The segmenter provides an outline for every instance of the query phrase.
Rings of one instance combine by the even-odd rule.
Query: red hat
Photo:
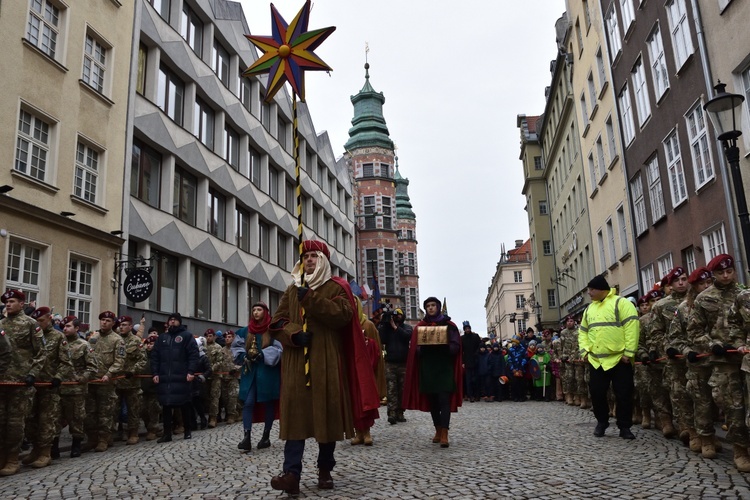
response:
[[[70,315],[65,317],[62,320],[62,324],[64,325],[70,322],[74,322],[78,321],[78,318],[76,316]],[[80,323],[79,326],[81,326]]]
[[[124,315],[122,316],[121,316],[115,320],[119,323],[127,322],[132,324],[133,322],[132,317]]]
[[[109,311],[103,311],[98,317],[98,319],[102,320],[103,319],[110,319],[114,321],[118,320],[116,316],[113,312]]]
[[[311,251],[319,251],[323,253],[326,257],[326,258],[330,259],[330,252],[327,245],[323,242],[315,240],[304,240],[303,243],[303,253]]]
[[[638,298],[637,303],[637,305],[641,306],[640,305],[648,303],[649,299],[649,295],[645,295]]]
[[[670,284],[686,273],[685,269],[679,266],[677,266],[671,270],[666,276],[667,284]]]
[[[26,298],[24,292],[19,289],[14,290],[12,289],[7,291],[0,297],[0,301],[5,304],[7,300],[13,298],[25,303]]]
[[[719,254],[710,261],[707,265],[708,270],[712,272],[719,270],[723,270],[734,267],[734,260],[732,256],[728,254]]]
[[[664,296],[664,292],[662,290],[654,289],[650,291],[645,295],[648,297],[648,300],[652,300],[656,299],[657,300],[663,297]]]
[[[215,331],[213,329],[209,328],[204,332],[204,336],[206,336],[210,334],[213,335],[215,335]]]
[[[691,285],[701,281],[708,279],[712,277],[712,273],[706,266],[695,269],[689,276],[688,281]]]
[[[41,306],[36,309],[31,313],[30,317],[33,319],[39,319],[40,317],[51,313],[51,309],[50,308],[45,306]]]

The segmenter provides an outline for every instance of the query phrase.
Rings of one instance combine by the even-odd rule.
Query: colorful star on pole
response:
[[[247,39],[263,52],[262,56],[242,73],[246,77],[269,73],[265,101],[269,102],[287,80],[295,93],[303,103],[305,99],[304,78],[304,71],[331,71],[330,67],[313,53],[316,48],[337,28],[331,27],[307,31],[311,2],[307,1],[289,26],[271,3],[272,23],[272,37],[263,36],[245,35]]]

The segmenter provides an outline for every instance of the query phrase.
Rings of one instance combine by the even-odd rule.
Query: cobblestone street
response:
[[[593,437],[594,420],[591,412],[557,403],[467,403],[452,417],[449,449],[430,443],[434,432],[428,413],[406,412],[408,422],[390,426],[385,419],[385,407],[373,431],[374,447],[352,446],[347,442],[337,444],[334,490],[318,491],[315,463],[318,448],[308,439],[301,485],[301,498],[642,498],[750,498],[750,478],[735,471],[727,444],[716,460],[704,460],[675,440],[666,440],[656,431],[634,427],[636,441],[621,440],[613,423],[604,438]],[[275,439],[271,448],[244,455],[235,448],[242,435],[241,423],[195,432],[190,442],[177,435],[172,443],[143,442],[133,447],[121,443],[104,453],[87,453],[77,459],[67,458],[67,452],[47,468],[36,470],[24,467],[18,475],[0,479],[0,498],[54,499],[59,498],[168,498],[209,499],[286,497],[270,488],[269,479],[281,470],[283,443]],[[260,437],[259,426],[253,432],[254,444]]]

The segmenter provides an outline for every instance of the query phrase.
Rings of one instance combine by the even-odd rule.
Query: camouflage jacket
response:
[[[578,343],[578,332],[576,328],[570,329],[565,328],[560,332],[560,341],[562,345],[562,360],[570,362],[581,360]]]
[[[79,381],[80,385],[62,385],[60,391],[61,396],[87,394],[87,381],[96,378],[98,370],[98,364],[92,348],[88,342],[76,336],[66,337],[73,340],[68,340],[67,349],[70,362],[70,366],[64,366],[63,376],[63,381]]]
[[[125,344],[121,336],[113,331],[108,332],[110,333],[104,334],[97,332],[93,352],[97,359],[98,366],[97,379],[106,375],[111,378],[122,373],[125,360]]]
[[[10,349],[10,361],[3,377],[7,381],[22,382],[26,376],[30,375],[37,378],[41,376],[46,357],[46,351],[44,347],[43,334],[41,328],[37,327],[36,322],[24,313],[20,312],[16,315],[0,319],[0,334],[7,339]]]
[[[128,373],[132,373],[133,375],[140,374],[146,366],[146,355],[143,349],[143,345],[140,338],[131,331],[124,335],[120,335],[125,345],[125,357],[122,368],[122,374]],[[129,378],[118,379],[115,383],[117,389],[139,389],[141,385],[140,379],[133,377]]]
[[[666,342],[665,343],[665,351],[671,347],[677,349],[682,355],[686,355],[690,350],[687,343],[687,323],[690,310],[687,301],[683,300],[677,307],[674,318],[670,324]]]
[[[551,356],[554,361],[558,361],[562,359],[562,342],[560,338],[557,338],[551,341]]]
[[[729,316],[737,297],[742,289],[736,282],[724,287],[720,287],[715,284],[702,292],[696,297],[694,305],[688,318],[687,331],[687,342],[690,350],[699,353],[709,353],[713,344],[728,344],[735,345],[739,342],[745,343],[745,334],[737,338],[731,336],[740,334],[737,329],[730,329]],[[721,361],[716,356],[712,356],[710,361]]]
[[[239,370],[241,367],[236,366],[234,363],[234,357],[231,351],[231,346],[224,346],[222,349],[223,359],[223,363],[218,371],[225,373],[220,376],[223,379],[230,379],[239,378]],[[229,372],[237,372],[233,375],[230,375]],[[213,365],[212,366],[212,370],[214,370]]]
[[[66,366],[69,370],[72,366],[68,352],[68,344],[64,334],[50,325],[47,329],[43,330],[43,340],[46,351],[46,360],[41,374],[38,380],[48,382],[55,378],[63,380]]]
[[[649,350],[647,344],[647,340],[650,336],[650,330],[653,319],[653,312],[649,312],[639,317],[640,327],[640,331],[641,333],[639,339],[636,357],[636,361],[641,361],[644,357],[648,357]]]
[[[750,289],[743,289],[737,296],[730,312],[728,320],[730,331],[729,337],[734,340],[730,343],[735,347],[748,346],[750,337]]]
[[[679,293],[673,291],[670,295],[661,299],[652,307],[651,314],[651,322],[646,341],[646,346],[649,352],[655,351],[659,357],[663,357],[666,349],[665,347],[670,325],[675,316],[675,313],[680,303],[685,299],[686,293]]]
[[[221,345],[214,343],[206,345],[206,353],[213,373],[212,378],[221,378],[221,376],[215,373],[223,371],[224,356]]]

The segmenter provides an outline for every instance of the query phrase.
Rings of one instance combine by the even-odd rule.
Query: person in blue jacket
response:
[[[507,360],[508,368],[510,372],[511,392],[511,397],[514,402],[522,402],[526,400],[525,389],[526,389],[525,378],[524,378],[528,361],[527,356],[527,348],[522,344],[520,335],[515,335],[511,341],[511,346],[508,351]]]

